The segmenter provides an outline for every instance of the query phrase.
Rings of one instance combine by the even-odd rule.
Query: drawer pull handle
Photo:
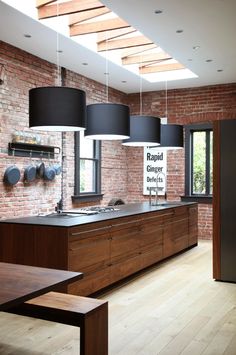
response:
[[[87,233],[95,232],[103,230],[109,230],[110,228],[110,226],[106,226],[106,227],[91,229],[90,230],[77,232],[71,233],[72,236],[74,236]]]

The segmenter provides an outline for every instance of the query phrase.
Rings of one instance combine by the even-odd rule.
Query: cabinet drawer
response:
[[[125,259],[130,255],[132,255],[138,252],[139,248],[140,231],[139,227],[135,226],[136,227],[131,227],[113,232],[111,235],[111,262],[115,260],[121,259]]]
[[[133,217],[123,217],[118,220],[112,220],[110,221],[111,225],[111,233],[116,232],[124,229],[137,228],[139,227],[141,222],[141,218],[139,217],[131,216]]]
[[[68,293],[76,295],[87,296],[107,286],[111,283],[110,278],[110,266],[99,271],[93,273],[76,282],[73,283],[68,286]]]
[[[153,264],[154,264],[159,261],[162,260],[163,256],[163,247],[162,243],[156,244],[151,247],[153,248],[147,251],[143,252],[142,252],[140,256],[141,268],[144,268]]]
[[[186,215],[184,216],[188,217],[189,209],[187,206],[180,206],[182,207],[178,207],[174,208],[174,216],[181,216]]]
[[[110,221],[102,221],[104,222],[93,223],[82,225],[70,228],[69,231],[69,236],[72,237],[78,236],[80,239],[92,237],[101,235],[105,233],[109,233],[111,226],[109,222]]]
[[[196,224],[195,225],[189,226],[189,246],[191,246],[195,244],[197,244],[198,240],[198,228]]]
[[[87,272],[95,271],[104,266],[110,264],[110,239],[109,235],[101,235],[101,236],[85,239],[87,240],[81,240],[77,237],[73,238],[71,237],[69,242],[68,263],[69,270]]]
[[[150,248],[153,244],[157,243],[161,243],[162,245],[163,235],[163,225],[162,220],[154,220],[150,221],[150,220],[142,224],[141,232],[140,245],[141,250],[145,249],[146,248]]]
[[[126,277],[140,270],[141,269],[140,256],[141,255],[137,255],[127,260],[123,260],[122,262],[118,263],[112,264],[110,268],[111,278],[111,283],[113,283]]]

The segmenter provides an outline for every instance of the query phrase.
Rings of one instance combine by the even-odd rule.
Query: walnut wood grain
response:
[[[35,265],[84,272],[84,280],[77,281],[67,286],[66,292],[79,295],[87,296],[165,258],[175,254],[189,247],[197,244],[197,203],[152,211],[145,213],[142,206],[137,206],[139,212],[133,215],[103,220],[99,222],[89,223],[70,227],[44,226],[10,223],[0,223],[0,260]],[[127,209],[136,207],[129,205]]]
[[[59,286],[66,285],[71,282],[81,279],[83,275],[80,273],[51,269],[43,268],[0,262],[0,311],[3,311],[22,303],[32,298],[53,290],[56,290]]]

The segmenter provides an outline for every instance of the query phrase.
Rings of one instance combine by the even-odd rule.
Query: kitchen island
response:
[[[118,210],[90,215],[52,214],[48,216],[33,216],[3,220],[0,224],[0,261],[66,270],[83,272],[84,278],[67,286],[63,291],[73,294],[89,295],[166,258],[176,254],[197,244],[197,203],[173,202],[152,206],[144,202],[117,206]]]

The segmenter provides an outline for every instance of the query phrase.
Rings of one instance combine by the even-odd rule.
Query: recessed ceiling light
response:
[[[63,53],[63,50],[56,50],[57,53]]]
[[[207,59],[206,62],[212,62],[214,60],[210,59]]]
[[[192,47],[194,49],[192,50],[197,50],[201,47],[197,45]]]
[[[217,72],[223,72],[223,69],[218,69]]]
[[[155,14],[159,14],[163,13],[163,11],[159,9],[158,9],[154,11]]]
[[[24,34],[24,37],[27,38],[31,38],[31,35],[29,34]]]
[[[87,66],[89,64],[87,62],[83,62],[82,65]]]
[[[177,31],[176,29],[176,33],[183,33],[183,30],[182,29],[178,29]]]

